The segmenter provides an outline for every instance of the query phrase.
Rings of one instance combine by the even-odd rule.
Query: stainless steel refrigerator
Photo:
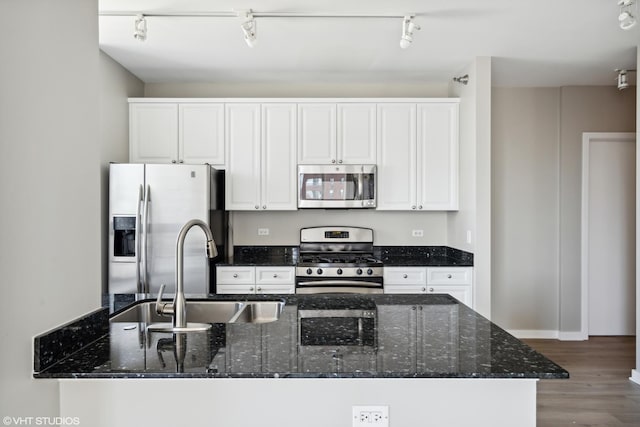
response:
[[[183,225],[191,219],[201,219],[211,227],[219,254],[217,258],[210,260],[206,257],[205,236],[199,229],[192,229],[186,237],[184,251],[184,281],[186,294],[203,295],[213,292],[212,277],[216,270],[210,267],[216,262],[225,259],[227,216],[224,210],[224,171],[217,170],[208,165],[110,164],[109,189],[109,277],[108,289],[110,294],[157,293],[162,283],[166,285],[166,293],[175,292],[176,246],[177,236]]]

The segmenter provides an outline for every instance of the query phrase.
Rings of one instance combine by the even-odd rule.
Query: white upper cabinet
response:
[[[418,116],[417,125],[417,153],[418,165],[417,190],[419,206],[426,210],[458,210],[458,139],[458,103],[434,103],[432,104],[417,104],[417,111]]]
[[[417,179],[416,142],[416,104],[378,104],[378,149],[377,186],[378,210],[408,210],[417,205],[416,198]]]
[[[354,103],[352,104],[337,104],[337,162],[349,164],[376,164],[376,104],[366,103]]]
[[[298,104],[298,163],[303,164],[329,164],[337,162],[336,143],[337,139],[336,130],[336,105],[323,103],[310,103],[308,104]]]
[[[130,108],[130,163],[183,163],[202,164],[207,163],[219,167],[224,165],[224,105],[220,103],[196,103],[192,104],[166,103],[131,103]]]
[[[297,210],[296,185],[296,111],[295,104],[282,103],[266,104],[240,103],[226,105],[226,138],[228,143],[226,191],[226,210]]]
[[[376,164],[376,103],[304,103],[298,105],[298,163],[303,164]]]
[[[178,161],[178,105],[174,103],[143,103],[141,104],[130,104],[129,114],[130,118],[129,153],[129,162],[134,163],[174,163]]]
[[[415,104],[394,103],[378,105],[378,210],[458,210],[458,102],[436,102]]]
[[[224,104],[220,103],[179,104],[179,162],[198,164],[205,163],[213,165],[224,165],[225,160],[224,125]]]
[[[227,169],[225,184],[226,210],[256,210],[260,208],[260,104],[250,104],[240,103],[238,104],[227,104],[225,110],[226,121],[225,126],[226,139],[228,143],[227,157],[226,161]]]
[[[261,183],[261,208],[268,210],[297,210],[296,152],[297,141],[296,136],[296,104],[262,104]]]

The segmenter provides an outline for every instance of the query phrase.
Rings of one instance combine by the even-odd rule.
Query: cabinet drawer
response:
[[[251,294],[255,293],[255,285],[251,284],[217,284],[216,289],[216,294]]]
[[[255,284],[255,267],[217,267],[217,284],[228,284],[232,285],[237,284]]]
[[[295,293],[295,283],[289,284],[260,284],[256,285],[256,294],[291,294]]]
[[[472,285],[472,267],[458,267],[454,268],[448,267],[434,267],[432,268],[427,268],[427,284],[432,285]]]
[[[384,285],[384,294],[422,294],[427,293],[427,287],[424,285],[400,285],[394,284],[388,285],[386,282]]]
[[[426,277],[426,268],[420,267],[384,267],[384,272],[383,274],[385,286],[390,285],[426,285],[427,282]]]
[[[273,284],[295,284],[295,267],[256,267],[256,285]]]
[[[458,285],[454,286],[427,286],[427,293],[431,293],[438,294],[438,293],[450,295],[469,307],[472,307],[472,291],[471,286],[463,286]]]

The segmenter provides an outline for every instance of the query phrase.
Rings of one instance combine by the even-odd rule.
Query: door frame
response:
[[[592,141],[605,140],[612,140],[624,142],[636,142],[636,132],[584,132],[582,138],[582,181],[581,224],[581,329],[579,339],[584,340],[588,340],[589,334],[588,326],[589,320],[588,306],[589,298],[589,276],[588,272],[589,240],[589,216],[588,212],[589,204],[589,182],[590,144]]]

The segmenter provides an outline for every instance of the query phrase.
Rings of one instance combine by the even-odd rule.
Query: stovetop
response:
[[[298,265],[311,266],[326,266],[330,265],[335,266],[365,267],[382,265],[381,261],[375,258],[370,254],[360,255],[362,254],[352,254],[327,253],[323,254],[304,254],[299,257]]]

